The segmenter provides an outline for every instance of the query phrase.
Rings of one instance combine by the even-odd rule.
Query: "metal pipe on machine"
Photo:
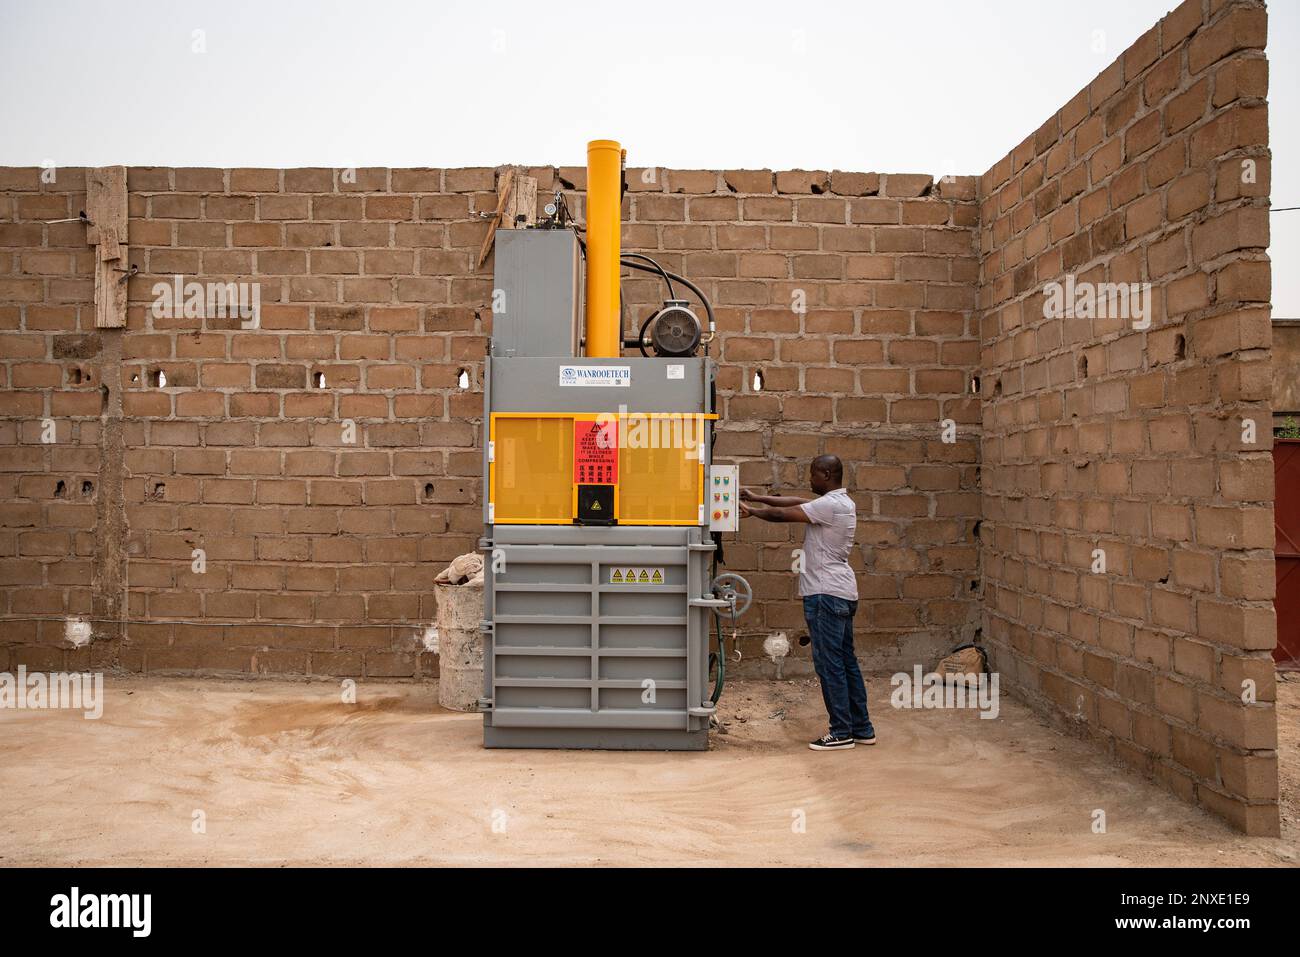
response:
[[[587,147],[586,245],[586,356],[616,358],[621,355],[620,287],[621,219],[623,152],[618,141],[601,139],[590,141]]]

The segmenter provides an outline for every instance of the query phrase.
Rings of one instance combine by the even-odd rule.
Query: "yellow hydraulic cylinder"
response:
[[[586,355],[590,357],[619,357],[621,352],[620,288],[622,151],[619,143],[611,140],[592,140],[588,144],[586,215]]]

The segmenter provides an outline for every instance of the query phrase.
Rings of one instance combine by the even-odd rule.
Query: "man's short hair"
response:
[[[841,461],[837,456],[830,454],[816,456],[812,463],[812,467],[824,473],[833,480],[841,482],[843,475],[843,467]]]

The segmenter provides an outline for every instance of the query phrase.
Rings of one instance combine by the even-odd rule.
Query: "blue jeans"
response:
[[[814,665],[829,718],[829,731],[837,738],[849,737],[868,738],[875,736],[869,716],[866,687],[855,654],[853,635],[853,619],[859,603],[825,593],[803,597],[804,612],[810,635]]]

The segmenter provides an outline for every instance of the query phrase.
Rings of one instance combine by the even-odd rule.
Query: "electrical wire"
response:
[[[111,618],[91,617],[72,614],[65,616],[0,616],[0,622],[53,622],[65,624],[70,620],[98,624],[145,625],[179,625],[211,627],[308,628],[329,628],[346,629],[367,628],[412,629],[429,627],[431,622],[307,622],[252,620],[235,621],[170,619],[160,618]],[[745,631],[735,633],[739,637],[769,636],[770,631]]]
[[[429,627],[428,623],[416,622],[399,623],[349,622],[299,622],[256,620],[235,621],[166,619],[162,618],[103,618],[89,617],[72,614],[67,616],[0,616],[0,622],[14,622],[21,621],[66,623],[71,620],[97,624],[148,625],[183,625],[204,627],[317,628],[397,628],[408,629]]]

